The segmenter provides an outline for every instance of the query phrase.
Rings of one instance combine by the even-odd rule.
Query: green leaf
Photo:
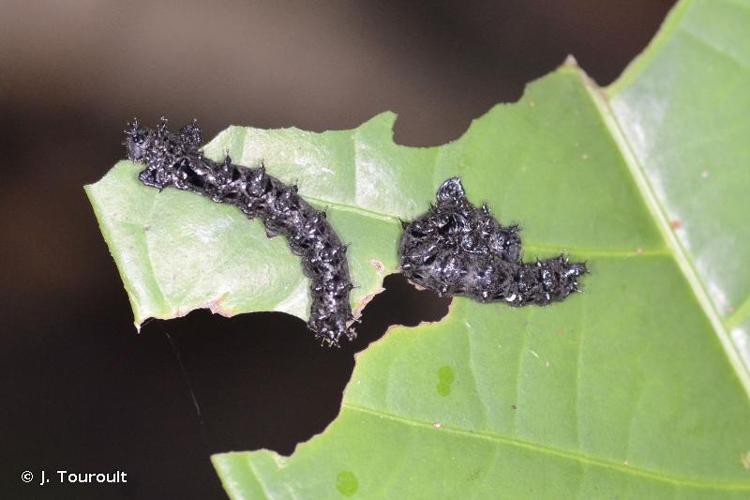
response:
[[[469,496],[495,498],[633,497],[744,498],[750,497],[750,379],[747,369],[750,319],[750,227],[742,219],[749,211],[750,117],[750,2],[696,0],[679,3],[650,47],[610,89],[600,90],[571,62],[530,86],[519,103],[494,107],[455,142],[436,148],[406,148],[392,143],[393,114],[382,114],[354,130],[318,134],[292,129],[267,131],[232,126],[205,148],[208,156],[221,156],[227,148],[237,163],[251,165],[263,158],[272,174],[299,185],[301,194],[328,211],[333,226],[350,245],[352,275],[359,286],[352,300],[358,306],[379,289],[383,275],[397,270],[398,218],[410,219],[424,211],[443,179],[460,174],[472,202],[486,201],[503,222],[522,223],[526,259],[567,251],[573,258],[587,260],[592,273],[584,281],[585,292],[553,306],[516,309],[455,298],[445,320],[412,328],[398,327],[360,354],[339,415],[326,431],[300,446],[290,458],[268,451],[219,454],[211,457],[227,491],[232,498],[437,498]],[[137,184],[138,165],[123,161],[87,191],[129,294],[137,323],[150,316],[167,318],[205,305],[225,314],[276,309],[307,318],[307,285],[282,240],[266,238],[259,222],[247,222],[237,211],[189,193],[151,190]]]
[[[683,2],[672,14],[648,51],[637,59],[619,81],[606,91],[611,111],[623,135],[623,146],[637,170],[636,176],[645,178],[657,217],[664,219],[673,230],[664,233],[675,250],[675,254],[733,362],[740,361],[730,347],[730,334],[745,364],[744,370],[737,368],[746,386],[750,385],[746,369],[750,355],[750,266],[740,263],[750,257],[750,225],[745,221],[750,209],[750,115],[750,1]]]

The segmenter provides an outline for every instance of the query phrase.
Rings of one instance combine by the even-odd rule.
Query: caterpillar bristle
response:
[[[445,181],[437,190],[436,201],[424,215],[408,223],[402,223],[404,230],[399,247],[401,271],[408,280],[441,296],[464,295],[481,302],[502,301],[514,306],[544,305],[563,300],[572,293],[579,291],[579,277],[588,273],[586,263],[571,263],[566,255],[562,254],[555,258],[522,262],[522,248],[518,225],[502,226],[492,215],[486,203],[477,208],[468,201],[460,178],[454,177]]]
[[[352,288],[345,248],[323,212],[315,209],[297,194],[297,186],[287,186],[278,179],[267,174],[262,160],[255,168],[233,164],[227,150],[223,162],[216,162],[204,157],[200,151],[201,133],[197,120],[181,128],[177,134],[167,129],[168,120],[163,116],[154,130],[141,127],[136,118],[126,126],[124,142],[129,159],[145,163],[145,168],[138,176],[145,185],[160,189],[172,187],[205,196],[216,202],[235,205],[250,219],[257,217],[263,222],[269,239],[279,234],[285,237],[293,253],[301,257],[303,273],[311,279],[310,291],[312,299],[308,326],[323,345],[339,347],[340,337],[351,339],[355,336],[347,325],[353,318],[348,294]],[[326,249],[345,249],[327,256]]]

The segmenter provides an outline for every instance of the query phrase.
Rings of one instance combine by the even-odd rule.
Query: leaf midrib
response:
[[[655,201],[656,209],[662,216],[656,218],[668,244],[674,253],[675,259],[683,272],[712,325],[732,366],[748,396],[750,396],[750,366],[744,363],[741,356],[728,331],[738,326],[750,316],[750,296],[746,298],[733,314],[722,320],[721,315],[710,298],[704,285],[691,261],[687,256],[687,251],[666,224],[662,205]],[[648,181],[643,167],[637,159],[623,133],[609,104],[610,100],[630,85],[652,62],[656,55],[666,44],[676,31],[682,31],[691,36],[699,38],[701,42],[715,48],[704,39],[685,28],[681,21],[693,4],[693,0],[682,0],[669,13],[657,35],[650,43],[648,49],[633,60],[618,79],[606,89],[593,88],[589,90],[595,103],[604,105],[605,113],[601,111],[603,115],[608,115],[616,126],[616,131],[627,151],[623,151],[623,155],[636,181],[642,176],[654,200],[656,200],[655,194]],[[732,57],[719,49],[723,56]],[[733,2],[729,2],[736,6],[746,6]],[[739,63],[742,68],[746,65]]]
[[[584,87],[598,111],[601,118],[622,156],[623,162],[628,169],[645,204],[664,240],[667,250],[681,271],[713,329],[746,395],[750,398],[750,374],[729,334],[727,326],[709,295],[686,249],[678,239],[670,225],[666,207],[661,204],[643,166],[636,155],[610,105],[611,95],[607,95],[594,83],[588,80],[585,74],[581,73]]]

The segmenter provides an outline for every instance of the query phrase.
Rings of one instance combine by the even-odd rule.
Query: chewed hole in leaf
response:
[[[391,325],[400,324],[413,326],[425,321],[439,321],[447,314],[450,299],[437,297],[434,293],[415,289],[398,273],[384,279],[385,291],[375,296],[363,311],[357,340],[338,349],[321,349],[311,338],[303,320],[284,313],[251,313],[228,318],[198,310],[178,319],[149,321],[143,328],[143,335],[156,335],[167,332],[173,339],[192,387],[186,385],[184,394],[164,395],[170,398],[182,398],[185,411],[194,411],[193,396],[201,409],[203,433],[209,453],[267,448],[285,455],[291,454],[296,445],[323,431],[339,412],[343,390],[350,379],[354,365],[353,354],[382,337]],[[183,369],[176,361],[173,366],[176,372]]]
[[[438,322],[447,314],[452,299],[448,297],[440,297],[433,292],[417,288],[410,283],[400,274],[391,274],[385,278],[383,284],[385,291],[375,296],[363,311],[362,322],[357,328],[358,337],[352,344],[352,350],[361,351],[371,343],[381,338],[391,325],[415,326],[423,322]]]

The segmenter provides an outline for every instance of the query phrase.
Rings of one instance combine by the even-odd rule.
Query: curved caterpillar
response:
[[[414,283],[443,295],[463,295],[482,302],[503,301],[513,306],[544,305],[565,299],[569,294],[579,290],[578,278],[587,273],[586,263],[572,263],[563,255],[551,259],[527,263],[521,261],[521,242],[518,226],[503,226],[491,215],[487,205],[477,209],[467,199],[460,179],[455,177],[447,180],[438,188],[436,204],[423,216],[411,222],[402,223],[404,230],[399,249],[401,268],[405,276]]]
[[[235,205],[250,219],[257,217],[263,222],[268,236],[284,235],[293,253],[301,257],[304,274],[310,278],[312,301],[308,325],[323,345],[338,346],[342,335],[352,341],[356,335],[350,326],[353,320],[349,299],[350,291],[353,287],[350,278],[345,246],[326,219],[325,213],[314,209],[298,195],[296,186],[288,186],[266,173],[263,165],[253,168],[232,164],[229,155],[220,163],[205,158],[199,149],[202,143],[200,128],[195,120],[174,134],[167,129],[167,120],[163,117],[155,130],[140,126],[137,119],[127,125],[124,144],[130,160],[145,163],[146,167],[139,175],[140,181],[148,186],[162,189],[169,186],[206,196],[215,202]]]

